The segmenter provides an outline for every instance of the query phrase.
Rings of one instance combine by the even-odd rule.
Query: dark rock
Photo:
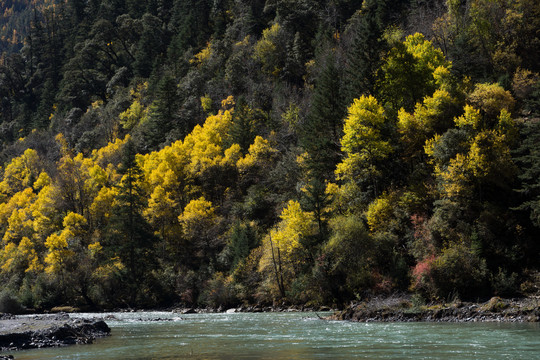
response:
[[[56,319],[51,319],[51,317],[43,317],[36,319],[31,319],[27,320],[30,324],[24,323],[12,333],[5,333],[0,335],[0,351],[62,346],[73,344],[87,344],[91,343],[98,337],[108,336],[111,330],[103,320],[70,320],[62,322]],[[28,330],[22,332],[26,327]]]
[[[13,319],[14,317],[14,315],[7,313],[0,313],[0,320],[6,320]]]

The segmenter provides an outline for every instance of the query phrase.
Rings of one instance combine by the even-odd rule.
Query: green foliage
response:
[[[324,248],[324,252],[330,259],[331,268],[328,271],[330,276],[329,285],[333,294],[339,298],[349,298],[356,295],[370,287],[371,283],[370,268],[372,258],[375,245],[373,240],[366,229],[361,218],[354,216],[340,216],[333,218],[330,222],[330,226],[332,230],[332,236]]]
[[[235,110],[232,119],[232,123],[230,131],[230,139],[228,139],[231,144],[238,144],[245,155],[257,135],[257,129],[264,123],[265,115],[260,109],[253,109],[243,102],[244,101],[239,100],[235,107]]]
[[[302,190],[302,195],[301,202],[303,209],[312,212],[315,220],[318,226],[318,236],[313,241],[312,245],[319,244],[327,238],[327,232],[328,210],[331,200],[331,196],[326,190],[326,184],[316,178],[310,181]]]
[[[139,287],[144,287],[148,286],[147,280],[150,275],[150,270],[156,265],[153,256],[155,239],[150,226],[143,216],[144,199],[140,183],[142,179],[142,172],[135,158],[134,144],[127,140],[123,150],[123,157],[120,169],[122,177],[118,187],[118,193],[115,204],[111,210],[111,217],[109,221],[106,241],[104,242],[105,250],[108,254],[111,262],[119,262],[115,267],[119,270],[127,270],[125,274],[128,288],[126,301],[132,305],[141,300]]]
[[[23,309],[21,304],[15,295],[11,291],[7,289],[3,289],[0,293],[0,313],[18,314],[22,312]]]
[[[418,263],[413,272],[413,276],[415,280],[414,288],[429,296],[443,299],[447,299],[458,294],[461,299],[475,299],[488,293],[487,280],[488,272],[486,268],[485,260],[481,258],[470,249],[461,244],[456,244],[444,250],[440,256],[429,258],[423,262]]]
[[[146,146],[154,147],[165,141],[166,136],[173,128],[177,119],[176,111],[178,106],[177,83],[175,79],[169,75],[166,75],[160,79],[157,85],[156,98],[148,110],[148,118],[147,122],[142,124],[141,132]],[[187,129],[181,129],[182,133],[185,133]]]
[[[347,64],[346,73],[347,77],[350,81],[347,82],[347,101],[350,102],[354,99],[366,94],[373,94],[375,86],[376,74],[381,62],[381,54],[384,48],[384,43],[382,40],[382,33],[384,29],[383,20],[380,13],[385,6],[385,2],[373,1],[364,1],[361,10],[356,13],[351,17],[349,25],[346,30],[345,35],[351,38],[351,48],[347,53]]]
[[[342,93],[343,86],[340,72],[337,67],[334,54],[329,54],[324,61],[323,68],[316,84],[309,113],[303,123],[300,132],[300,142],[309,155],[306,166],[314,178],[320,178],[331,179],[335,167],[339,161],[340,156],[339,147],[339,140],[342,136],[343,120],[345,116],[345,105]]]
[[[238,294],[237,286],[232,281],[231,277],[225,277],[223,273],[218,272],[214,274],[213,278],[208,281],[199,298],[199,303],[213,308],[230,308],[236,306],[238,303],[237,292]]]
[[[234,269],[249,256],[251,250],[259,245],[259,239],[252,224],[240,223],[235,223],[231,230],[229,245],[232,257],[231,264],[231,268]]]
[[[491,280],[492,287],[495,294],[499,296],[510,297],[517,294],[519,291],[518,282],[518,278],[516,273],[512,273],[508,274],[508,272],[500,268],[496,274],[492,275]]]
[[[519,209],[527,212],[531,220],[536,227],[540,228],[540,186],[539,182],[540,176],[540,169],[538,165],[540,160],[540,134],[538,130],[540,126],[538,122],[532,122],[524,125],[522,129],[522,144],[516,151],[516,161],[522,170],[519,176],[521,183],[518,191],[522,196],[519,207]]]

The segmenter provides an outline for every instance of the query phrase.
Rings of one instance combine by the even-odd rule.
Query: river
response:
[[[16,360],[53,359],[87,360],[148,359],[331,359],[533,359],[540,359],[540,324],[536,323],[358,323],[320,320],[315,313],[268,313],[194,314],[184,315],[167,312],[138,312],[134,313],[112,313],[117,319],[107,321],[112,330],[112,336],[98,340],[92,345],[77,345],[61,348],[38,349],[12,352]],[[108,314],[77,314],[72,317],[102,317]]]

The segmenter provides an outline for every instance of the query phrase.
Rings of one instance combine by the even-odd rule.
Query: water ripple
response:
[[[17,360],[54,359],[66,359],[89,360],[98,358],[107,360],[128,359],[136,360],[157,359],[375,359],[519,359],[540,359],[540,326],[536,324],[508,324],[486,323],[463,324],[435,323],[359,323],[319,320],[315,314],[297,313],[275,313],[191,314],[181,315],[165,312],[138,312],[134,313],[84,314],[76,316],[85,317],[104,317],[112,330],[112,337],[97,340],[95,344],[62,348],[22,351],[16,354]]]

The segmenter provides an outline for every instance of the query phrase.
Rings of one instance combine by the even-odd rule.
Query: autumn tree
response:
[[[404,42],[399,40],[400,32],[394,33],[390,32],[386,34],[388,41],[392,46],[380,70],[378,87],[381,100],[390,105],[393,111],[397,111],[401,108],[409,111],[426,96],[433,94],[437,87],[437,73],[450,68],[450,63],[445,58],[442,51],[438,49],[420,33],[407,36]]]
[[[380,161],[385,160],[392,151],[389,141],[384,138],[384,132],[386,124],[386,119],[383,107],[378,102],[373,96],[363,96],[354,100],[353,104],[348,108],[348,116],[345,120],[344,131],[344,135],[341,141],[342,150],[346,156],[344,160],[337,166],[336,173],[338,180],[361,183],[362,182],[370,182],[371,191],[376,197],[379,192],[379,179],[381,175],[380,166]]]
[[[283,210],[280,216],[280,221],[276,228],[273,228],[268,235],[263,241],[263,254],[259,264],[260,270],[264,272],[266,278],[264,286],[269,290],[271,298],[284,298],[293,294],[290,293],[292,284],[306,270],[305,267],[313,263],[313,256],[305,246],[305,241],[315,234],[315,224],[313,220],[312,213],[303,211],[299,202],[291,200]]]
[[[213,204],[202,197],[201,198],[192,200],[187,204],[179,218],[184,236],[189,239],[196,242],[195,246],[198,250],[196,256],[203,258],[208,250],[212,247],[211,243],[214,239],[207,233],[217,219],[215,209],[212,205]]]
[[[40,160],[36,151],[32,149],[26,149],[22,155],[11,160],[3,170],[3,177],[0,183],[0,196],[4,197],[13,195],[13,194],[31,186],[37,178],[41,170]]]
[[[409,113],[403,108],[399,110],[397,126],[402,141],[405,146],[406,156],[412,161],[422,161],[424,152],[423,149],[425,142],[431,138],[436,134],[443,134],[447,130],[453,126],[452,118],[456,115],[457,105],[457,99],[453,98],[446,90],[436,90],[431,97],[425,97],[422,103],[417,103],[413,113]]]
[[[72,299],[77,296],[81,296],[89,306],[95,304],[90,297],[89,290],[91,286],[91,282],[92,268],[90,262],[88,222],[82,215],[71,212],[64,217],[63,224],[63,229],[50,235],[46,240],[44,244],[48,251],[45,260],[46,267],[45,272],[54,278],[59,280],[60,291],[64,299]]]

